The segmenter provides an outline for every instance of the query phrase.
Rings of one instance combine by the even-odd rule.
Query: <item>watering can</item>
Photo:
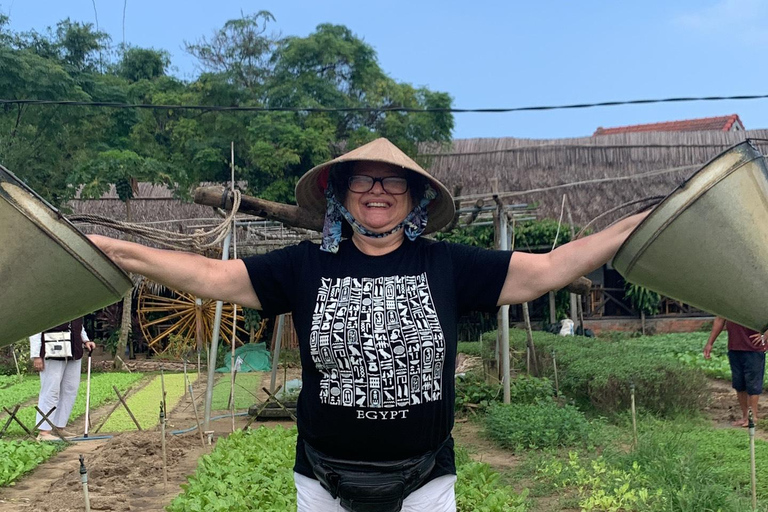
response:
[[[120,300],[132,287],[130,278],[55,209],[6,169],[0,165],[0,347],[107,306]]]
[[[627,280],[669,297],[761,332],[768,330],[768,169],[764,157],[751,141],[747,140],[728,149],[711,160],[662,201],[629,236],[615,256],[613,265]]]

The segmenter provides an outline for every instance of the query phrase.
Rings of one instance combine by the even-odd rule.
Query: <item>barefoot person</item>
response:
[[[79,388],[81,376],[81,365],[84,347],[91,351],[96,345],[90,341],[84,328],[82,317],[67,323],[30,337],[30,349],[34,369],[39,371],[41,388],[38,403],[39,409],[45,413],[62,435],[71,437],[71,434],[63,430],[67,425]],[[51,432],[53,426],[44,420],[41,425],[38,440],[47,441],[60,441],[60,438]],[[37,413],[36,424],[44,419]],[[48,414],[54,408],[53,412]]]
[[[758,403],[759,397],[762,391],[766,357],[765,356],[766,345],[761,342],[762,338],[758,332],[718,317],[714,320],[712,330],[703,351],[705,359],[710,359],[713,345],[720,333],[726,328],[728,339],[728,355],[732,376],[732,386],[736,391],[742,417],[731,424],[737,427],[748,427],[748,412],[751,407],[753,414],[753,418],[757,420]]]
[[[159,250],[99,236],[90,237],[121,268],[201,297],[219,299],[262,310],[267,317],[291,311],[299,340],[303,385],[298,401],[298,438],[294,472],[299,512],[341,510],[379,512],[414,511],[455,512],[454,485],[456,477],[452,431],[454,420],[454,377],[457,343],[457,321],[460,315],[471,310],[495,311],[499,305],[521,303],[563,287],[609,260],[643,216],[633,216],[589,237],[563,245],[547,255],[488,250],[427,239],[421,236],[441,229],[454,218],[454,202],[447,188],[386,139],[378,139],[308,171],[295,187],[298,206],[325,220],[322,244],[307,242],[242,260],[220,261],[186,253]]]

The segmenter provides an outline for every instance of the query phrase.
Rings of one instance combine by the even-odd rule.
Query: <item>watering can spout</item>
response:
[[[130,278],[55,209],[6,169],[0,166],[0,283],[0,346],[4,346],[51,327],[81,316],[120,300],[133,287]]]
[[[762,154],[749,140],[730,148],[711,160],[659,204],[630,235],[614,257],[614,267],[629,281],[737,323],[762,332],[768,329],[768,218],[768,168]]]

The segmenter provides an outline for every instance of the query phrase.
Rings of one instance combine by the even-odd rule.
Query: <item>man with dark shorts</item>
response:
[[[732,386],[736,391],[742,414],[741,419],[734,421],[732,425],[738,427],[748,427],[748,411],[752,408],[754,420],[757,419],[758,398],[762,391],[765,368],[765,351],[768,347],[764,344],[763,339],[758,332],[718,317],[714,321],[711,333],[703,351],[705,359],[710,359],[712,346],[719,335],[725,327],[728,333],[728,355],[732,376]]]

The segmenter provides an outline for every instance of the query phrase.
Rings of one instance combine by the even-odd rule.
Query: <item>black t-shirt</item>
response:
[[[414,243],[407,240],[396,250],[383,256],[367,256],[349,240],[342,241],[337,254],[323,253],[315,243],[307,242],[243,260],[266,317],[291,311],[300,346],[303,384],[297,407],[299,441],[294,471],[314,479],[303,451],[303,441],[332,457],[362,461],[391,461],[418,456],[442,445],[432,477],[455,473],[451,431],[454,419],[455,384],[454,379],[458,317],[471,310],[494,311],[508,270],[511,253],[418,238]]]

